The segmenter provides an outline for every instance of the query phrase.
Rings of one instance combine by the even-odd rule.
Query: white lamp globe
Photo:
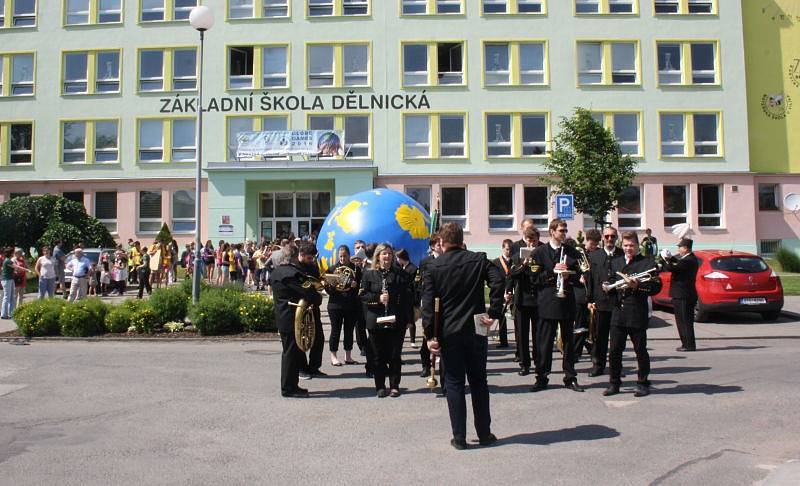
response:
[[[214,15],[212,10],[207,6],[197,6],[191,10],[189,18],[190,25],[195,29],[199,31],[205,31],[210,29],[214,23]]]

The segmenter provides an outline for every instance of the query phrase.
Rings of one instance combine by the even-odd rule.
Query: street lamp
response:
[[[203,248],[201,240],[201,198],[203,123],[203,82],[203,74],[204,32],[212,27],[214,23],[213,11],[208,6],[197,6],[191,10],[189,18],[190,25],[200,33],[200,50],[199,57],[198,90],[197,145],[195,184],[195,220],[196,224],[195,237],[195,248],[192,293],[192,302],[197,304],[200,294],[200,284],[202,277],[201,270],[201,249]]]

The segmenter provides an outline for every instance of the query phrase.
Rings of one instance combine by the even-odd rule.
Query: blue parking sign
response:
[[[565,220],[574,220],[574,196],[571,194],[559,194],[555,196],[556,212],[556,217]]]

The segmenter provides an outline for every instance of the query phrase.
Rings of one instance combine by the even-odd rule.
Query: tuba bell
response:
[[[315,335],[315,329],[316,325],[314,313],[314,306],[304,299],[300,299],[299,303],[291,303],[289,304],[296,307],[294,323],[295,335],[295,340],[298,348],[304,353],[309,351],[314,343]]]

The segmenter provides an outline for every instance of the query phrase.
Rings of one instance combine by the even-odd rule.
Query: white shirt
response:
[[[552,239],[548,242],[552,249],[557,250],[561,248],[561,244],[560,243],[557,247],[554,243],[554,240]]]
[[[55,261],[53,257],[41,256],[37,261],[37,265],[39,265],[40,271],[40,278],[45,279],[51,279],[56,277],[55,268]]]

